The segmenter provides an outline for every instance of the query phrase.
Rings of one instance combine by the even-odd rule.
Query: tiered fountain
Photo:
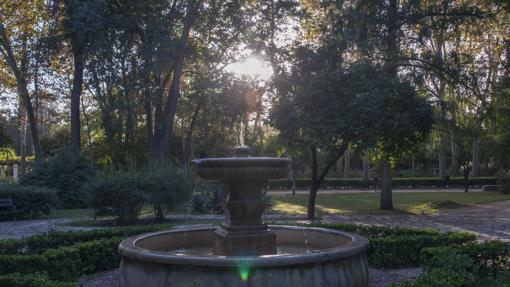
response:
[[[140,235],[124,240],[118,248],[122,257],[121,270],[121,286],[128,287],[198,286],[212,287],[249,286],[255,287],[288,286],[294,287],[317,286],[367,286],[368,276],[368,268],[366,254],[369,244],[365,238],[353,234],[321,228],[282,226],[266,226],[261,220],[266,206],[261,190],[268,179],[282,178],[287,176],[289,160],[282,158],[258,157],[249,157],[247,148],[240,147],[233,158],[211,158],[194,160],[199,176],[205,179],[221,181],[225,187],[225,196],[224,209],[226,219],[221,227],[214,227],[179,229]]]

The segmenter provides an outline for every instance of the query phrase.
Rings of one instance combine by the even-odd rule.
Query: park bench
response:
[[[12,201],[12,199],[10,198],[0,198],[0,213],[7,214],[8,216],[10,215],[13,220],[16,221],[16,207]]]

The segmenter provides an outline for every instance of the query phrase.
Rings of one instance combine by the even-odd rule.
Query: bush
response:
[[[195,212],[213,214],[221,214],[223,211],[223,207],[224,193],[223,186],[219,184],[211,183],[199,182],[195,191],[193,194],[191,203],[192,205],[192,210]]]
[[[49,249],[52,249],[64,246],[70,246],[78,243],[91,241],[99,239],[105,239],[115,237],[127,237],[139,234],[161,230],[169,228],[171,226],[164,224],[153,224],[153,225],[126,227],[120,227],[100,229],[89,231],[50,232],[45,234],[35,235],[30,237],[19,239],[8,239],[0,240],[0,255],[15,255],[40,254]]]
[[[25,274],[13,273],[15,274],[0,275],[0,287],[72,287],[76,286],[75,283],[71,283],[52,281],[45,275],[41,274]]]
[[[461,287],[482,286],[481,282],[487,286],[508,286],[508,282],[504,283],[494,277],[498,274],[495,269],[508,272],[509,268],[510,244],[505,242],[491,241],[492,242],[478,243],[473,242],[463,245],[444,247],[423,248],[422,253],[422,263],[426,273],[418,278],[409,282],[392,286],[409,287],[433,287],[437,286],[456,287]]]
[[[510,271],[510,243],[498,241],[490,241],[488,242],[467,244],[459,247],[460,252],[469,256],[477,263],[478,269],[482,276],[495,276],[500,273]]]
[[[71,148],[67,147],[58,151],[55,156],[51,157],[48,161],[37,163],[34,167],[26,176],[21,179],[21,184],[26,185],[32,185],[56,189],[59,201],[59,207],[64,208],[83,208],[87,206],[90,199],[89,194],[84,191],[83,185],[89,183],[94,176],[96,171],[94,167],[86,161],[84,157],[76,157],[72,152]]]
[[[167,212],[176,206],[188,200],[189,196],[192,192],[192,182],[182,171],[172,166],[159,164],[151,167],[147,173],[142,174],[143,179],[143,184],[141,187],[148,197],[148,203],[150,203],[154,210],[155,215],[159,219],[163,219]]]
[[[504,171],[500,171],[497,176],[497,184],[501,185],[501,192],[506,194],[510,193],[510,175],[509,173]]]
[[[371,266],[378,268],[403,268],[420,266],[421,250],[426,247],[447,246],[456,246],[474,242],[475,236],[471,234],[455,232],[447,233],[441,233],[435,230],[406,228],[395,228],[346,224],[325,224],[316,226],[351,232],[359,234],[368,238],[371,244],[371,247],[368,253],[368,259]]]
[[[55,206],[56,202],[56,194],[55,190],[33,186],[23,186],[16,184],[0,184],[0,198],[11,198],[16,208],[16,216],[19,218],[35,218],[40,215],[43,214],[49,215],[51,211]]]
[[[157,165],[147,170],[143,171],[132,170],[126,171],[119,171],[101,175],[88,188],[93,196],[93,205],[96,210],[98,215],[112,215],[120,223],[128,223],[138,220],[141,210],[146,202],[153,207],[155,214],[158,219],[163,219],[167,212],[172,208],[188,199],[192,189],[192,182],[178,169],[171,166]]]
[[[116,172],[118,173],[105,174],[98,176],[92,184],[88,188],[93,196],[93,206],[96,210],[96,215],[110,215],[114,217],[119,224],[137,221],[144,204],[148,200],[147,196],[144,192],[143,187],[144,178],[140,174],[127,172]]]

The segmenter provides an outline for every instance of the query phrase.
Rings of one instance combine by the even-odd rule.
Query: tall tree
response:
[[[41,148],[36,118],[29,89],[30,75],[28,69],[28,64],[31,56],[33,55],[29,49],[33,48],[35,43],[31,41],[40,37],[42,32],[39,28],[38,24],[46,17],[45,13],[47,10],[44,1],[23,1],[19,2],[11,1],[3,1],[0,7],[0,54],[9,67],[16,81],[16,85],[18,94],[26,112],[33,142],[34,152],[36,160],[41,160]]]

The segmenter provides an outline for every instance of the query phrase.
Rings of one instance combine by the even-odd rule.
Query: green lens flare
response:
[[[242,281],[247,281],[249,277],[250,266],[245,262],[244,261],[240,261],[238,264],[239,274]]]
[[[249,272],[248,268],[244,269],[240,269],[240,276],[243,281],[246,281],[247,280],[249,276]]]

